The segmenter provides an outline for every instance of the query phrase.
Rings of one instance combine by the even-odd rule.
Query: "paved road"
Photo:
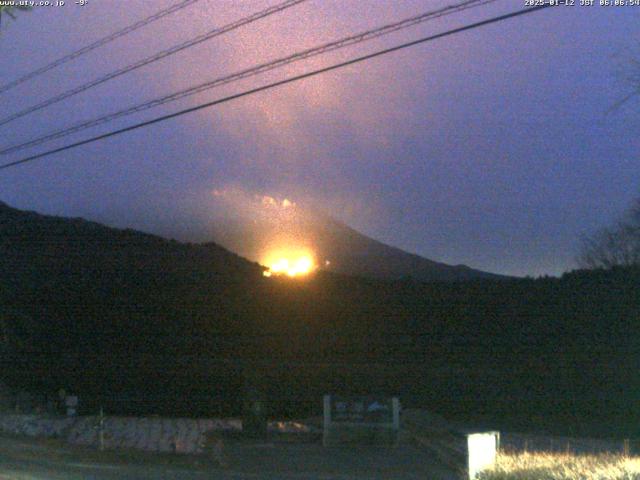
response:
[[[409,446],[393,450],[365,448],[327,450],[318,445],[279,445],[269,444],[259,445],[235,444],[224,448],[228,466],[222,468],[206,458],[165,456],[138,454],[131,456],[112,453],[101,454],[84,449],[80,449],[49,441],[35,441],[18,438],[0,437],[0,479],[23,480],[93,479],[100,480],[123,479],[174,479],[179,480],[196,479],[245,480],[364,480],[376,479],[411,480],[415,479],[452,480],[457,478],[452,472],[425,456],[424,452]]]

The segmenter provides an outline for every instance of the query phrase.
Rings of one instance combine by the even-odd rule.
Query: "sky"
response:
[[[596,5],[552,8],[416,46],[366,62],[230,102],[0,172],[0,200],[16,208],[72,217],[81,217],[118,227],[128,227],[188,241],[208,241],[213,224],[234,215],[233,205],[219,200],[213,192],[230,191],[252,198],[270,196],[317,208],[371,237],[434,260],[508,275],[558,275],[574,268],[581,237],[616,220],[640,193],[640,98],[635,97],[611,112],[611,107],[631,91],[626,78],[640,54],[640,7],[601,7]],[[454,3],[460,0],[310,0],[164,59],[0,127],[0,146],[10,145],[322,43]],[[195,4],[0,95],[1,118],[109,72],[275,4],[278,0],[201,0]],[[13,21],[4,18],[0,32],[0,84],[4,84],[169,5],[177,0],[90,0],[82,7],[69,0],[64,6],[38,7]],[[1,163],[241,91],[379,49],[522,8],[522,0],[500,0],[268,73],[220,87],[25,151],[0,156]]]

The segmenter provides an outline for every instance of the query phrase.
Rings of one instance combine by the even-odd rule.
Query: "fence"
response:
[[[522,452],[538,452],[561,453],[584,454],[600,454],[604,453],[615,454],[632,455],[640,453],[640,440],[634,439],[608,439],[588,438],[566,437],[509,433],[503,433],[501,437],[501,449],[507,452],[519,453]]]

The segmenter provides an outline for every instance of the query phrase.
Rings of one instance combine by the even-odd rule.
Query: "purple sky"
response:
[[[343,70],[192,114],[171,121],[0,172],[0,200],[18,208],[68,216],[79,216],[120,227],[126,226],[187,240],[203,240],[221,213],[213,189],[290,198],[300,205],[315,205],[373,238],[439,261],[513,275],[559,274],[573,267],[580,236],[615,220],[640,192],[640,97],[607,116],[607,110],[630,91],[620,75],[632,56],[640,57],[640,7],[574,7],[555,8],[415,47]],[[441,1],[310,0],[306,3],[173,56],[2,127],[0,137],[2,146],[112,111],[329,40],[455,2]],[[0,113],[2,117],[169,46],[273,4],[274,0],[205,0],[0,96]],[[90,0],[87,6],[41,7],[3,24],[0,40],[0,85],[174,2],[170,0]],[[349,57],[520,8],[523,0],[500,0],[495,4],[414,27],[405,31],[273,73],[214,90],[77,135],[73,140],[182,108]],[[41,147],[0,158],[2,164],[45,149]],[[49,145],[63,145],[69,138]]]

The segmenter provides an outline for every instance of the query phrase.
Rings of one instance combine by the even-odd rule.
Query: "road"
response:
[[[142,453],[116,452],[97,452],[88,449],[73,447],[51,440],[46,441],[0,436],[0,480],[21,480],[94,479],[98,480],[125,479],[173,479],[177,480],[196,479],[247,480],[370,480],[374,479],[413,480],[428,478],[435,480],[453,480],[457,478],[454,473],[429,458],[418,449],[408,446],[394,449],[356,448],[325,449],[318,445],[235,444],[225,447],[226,466],[222,467],[211,459],[201,456],[155,455]]]

